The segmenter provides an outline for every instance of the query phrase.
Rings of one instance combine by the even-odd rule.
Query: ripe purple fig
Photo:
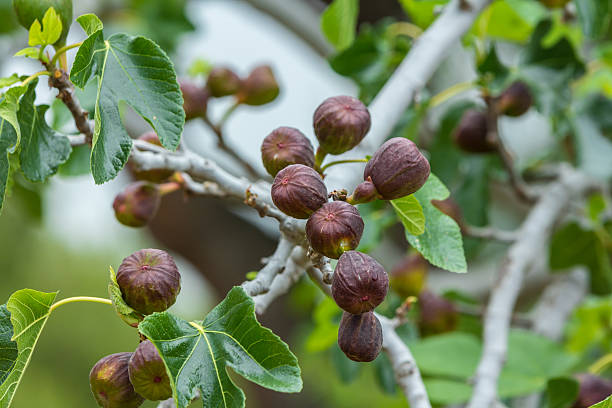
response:
[[[411,296],[419,296],[425,285],[427,275],[428,265],[427,261],[418,253],[414,252],[403,258],[399,263],[395,265],[390,274],[390,283],[391,287],[397,294],[403,298]]]
[[[364,227],[364,223],[356,207],[344,201],[334,201],[325,204],[319,209],[311,215],[306,224],[306,233],[311,247],[316,251],[330,258],[337,259],[345,252],[357,248],[363,232]]]
[[[364,104],[357,99],[349,96],[337,96],[328,98],[319,105],[314,114],[313,121],[314,130],[322,151],[326,153],[337,155],[345,152],[357,146],[365,136],[370,129],[371,121],[369,112]]]
[[[439,334],[452,331],[456,328],[458,321],[458,312],[453,303],[427,290],[421,292],[418,302],[420,314],[418,323],[421,336],[425,337],[431,335]]]
[[[149,400],[153,401],[164,400],[172,397],[172,391],[165,365],[155,346],[148,340],[140,343],[138,347],[129,360],[128,371],[129,369],[129,379],[137,393]]]
[[[497,101],[497,108],[500,113],[508,116],[517,117],[522,115],[527,112],[533,103],[533,99],[529,88],[523,81],[515,81],[500,95]]]
[[[364,180],[370,178],[379,194],[386,200],[392,200],[412,194],[421,188],[428,178],[430,173],[430,166],[428,160],[422,155],[415,143],[403,137],[396,137],[385,142],[374,154],[366,165],[364,172]]]
[[[136,168],[131,160],[127,162],[129,163],[133,175],[137,180],[148,181],[154,183],[160,183],[170,178],[174,174],[173,170],[166,169],[162,169],[140,170]],[[143,134],[137,139],[143,141],[144,141],[160,147],[162,147],[161,141],[155,132],[151,131]]]
[[[216,67],[211,70],[208,76],[206,85],[212,97],[222,97],[235,94],[240,88],[241,81],[237,74],[230,69],[225,67]]]
[[[301,164],[294,164],[286,167],[277,173],[271,189],[271,196],[274,203],[282,212],[292,217],[300,219],[305,219],[327,202],[327,190],[320,175],[316,171],[309,167]]]
[[[238,102],[243,104],[256,106],[266,104],[273,101],[279,95],[279,87],[270,66],[265,65],[254,68],[247,78],[242,81],[240,88],[236,95]]]
[[[132,227],[141,227],[145,225],[154,217],[161,202],[161,195],[157,186],[147,182],[141,181],[130,184],[120,193],[114,198],[113,207],[117,219],[121,224]]]
[[[290,127],[279,127],[271,132],[263,141],[261,148],[262,157],[262,161],[267,171],[270,175],[275,176],[279,171],[288,166],[294,164],[301,164],[312,168],[314,164],[314,153],[312,145],[308,139],[297,129]]]
[[[359,314],[372,311],[385,299],[389,285],[388,275],[382,266],[373,258],[367,255],[357,251],[347,251],[341,255],[335,268],[332,283],[332,295],[337,305],[347,312],[354,314]]]
[[[119,267],[116,275],[116,279],[126,303],[139,313],[147,315],[156,312],[162,312],[174,304],[181,288],[179,271],[173,259],[167,252],[157,249],[142,249],[125,258]]]
[[[367,180],[359,184],[355,189],[352,195],[347,198],[347,202],[354,205],[359,204],[367,203],[375,200],[381,197],[373,183],[371,177],[368,177]]]
[[[495,151],[497,147],[493,141],[489,140],[487,113],[473,109],[469,109],[464,112],[460,121],[453,133],[454,140],[458,147],[467,152],[474,153],[486,153]]]
[[[206,115],[208,99],[209,99],[209,94],[207,89],[199,86],[194,83],[184,79],[180,79],[179,82],[180,88],[183,95],[184,102],[183,107],[186,115],[185,119],[188,120],[205,117]]]
[[[91,390],[98,405],[104,408],[134,408],[138,407],[144,402],[144,398],[135,391],[130,381],[128,371],[128,363],[133,353],[124,352],[114,354],[104,357],[95,364],[90,372],[90,382]]]
[[[338,334],[338,345],[348,358],[354,361],[361,362],[369,362],[374,360],[378,355],[382,348],[383,337],[381,324],[372,311],[356,315],[344,312],[340,324]]]
[[[572,408],[588,408],[602,401],[612,394],[612,381],[589,373],[576,374],[576,378],[579,382],[579,395]]]

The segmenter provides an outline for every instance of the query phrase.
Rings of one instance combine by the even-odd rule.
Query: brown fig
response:
[[[162,312],[174,304],[180,290],[180,274],[174,260],[167,252],[157,249],[142,249],[125,258],[118,269],[116,279],[126,303],[139,313],[147,315],[156,312]]]
[[[612,394],[612,381],[589,373],[576,374],[576,378],[579,383],[579,395],[572,408],[588,408],[602,401]]]
[[[381,197],[373,183],[371,177],[368,177],[367,180],[359,184],[354,190],[352,195],[347,198],[347,202],[354,205],[359,204],[367,203],[375,200]]]
[[[154,217],[161,202],[161,195],[157,185],[141,181],[130,184],[120,193],[115,198],[113,205],[116,218],[121,224],[132,227],[141,227],[145,225]]]
[[[419,320],[418,324],[421,336],[425,337],[431,335],[439,334],[452,331],[456,328],[458,321],[458,312],[453,303],[429,291],[423,290],[419,296],[418,302],[419,306]]]
[[[138,407],[144,402],[144,398],[135,391],[130,381],[128,371],[128,363],[133,353],[124,353],[118,353],[107,356],[98,361],[91,370],[89,375],[91,390],[98,405],[104,408],[134,408]]]
[[[508,116],[517,117],[522,115],[527,112],[533,103],[533,99],[529,88],[523,81],[514,81],[507,89],[502,92],[497,101],[497,108],[500,113]]]
[[[487,153],[497,150],[496,144],[489,139],[487,113],[473,109],[469,109],[464,112],[459,123],[453,133],[453,138],[458,147],[467,152],[474,153]]]
[[[236,96],[239,103],[256,106],[266,104],[273,101],[279,95],[279,88],[271,68],[266,65],[257,67],[250,73],[248,77],[241,82],[241,86]]]
[[[312,145],[308,139],[297,129],[290,127],[279,127],[273,131],[264,139],[261,147],[262,161],[267,171],[270,175],[275,176],[279,171],[288,166],[294,164],[301,164],[312,168],[314,164],[314,153]]]
[[[332,295],[337,305],[347,312],[354,314],[359,314],[372,311],[385,299],[389,285],[388,275],[382,266],[373,258],[367,255],[357,251],[347,251],[341,255],[335,268],[332,283]]]
[[[206,85],[212,97],[221,97],[235,94],[240,88],[241,81],[237,74],[230,69],[225,67],[216,67],[211,70],[208,76]]]
[[[154,183],[160,183],[166,180],[171,177],[174,173],[174,171],[169,169],[162,169],[140,170],[136,168],[131,160],[127,162],[129,163],[133,175],[137,180],[148,181]],[[155,132],[152,131],[144,133],[137,139],[157,146],[162,147],[161,141]]]
[[[430,166],[428,160],[422,155],[415,143],[403,137],[396,137],[385,142],[375,153],[366,165],[364,172],[364,180],[371,179],[376,189],[382,198],[386,200],[391,200],[412,194],[421,188],[428,178],[430,173]]]
[[[172,397],[172,391],[165,365],[155,346],[148,340],[140,343],[138,347],[129,360],[128,371],[129,369],[129,378],[136,392],[148,400],[155,401],[168,399]]]
[[[316,110],[313,119],[313,123],[315,134],[319,142],[320,148],[323,152],[336,155],[343,153],[353,148],[359,144],[369,130],[371,124],[371,120],[369,112],[364,104],[357,99],[349,96],[337,96],[326,99]]]
[[[403,298],[414,296],[419,296],[425,285],[428,267],[428,263],[419,253],[413,252],[402,259],[399,263],[395,265],[390,274],[390,286],[397,294]]]
[[[382,348],[383,337],[381,324],[372,311],[356,315],[344,312],[340,324],[338,334],[338,344],[340,348],[349,359],[359,362],[370,362],[376,359]]]
[[[311,247],[316,251],[330,258],[337,259],[345,252],[357,248],[363,232],[364,227],[364,223],[356,207],[344,201],[334,201],[325,204],[319,209],[311,215],[306,224],[306,233]]]
[[[179,82],[180,87],[184,100],[183,107],[186,116],[185,119],[189,120],[197,118],[202,118],[206,116],[208,99],[209,99],[209,94],[207,89],[199,86],[185,79],[181,79]]]
[[[301,164],[294,164],[286,167],[277,173],[271,189],[271,196],[274,203],[283,213],[298,219],[305,219],[327,202],[327,190],[320,175],[316,171],[309,167]]]

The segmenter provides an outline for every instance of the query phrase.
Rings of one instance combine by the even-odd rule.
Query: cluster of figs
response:
[[[172,391],[165,365],[156,348],[149,340],[143,338],[134,352],[120,352],[103,357],[93,367],[90,372],[90,384],[93,395],[99,406],[105,408],[137,408],[146,400],[157,401],[172,398]],[[174,304],[181,288],[179,271],[173,258],[163,250],[155,249],[142,249],[125,258],[116,272],[116,280],[121,292],[124,302],[142,316],[157,312],[162,312]]]

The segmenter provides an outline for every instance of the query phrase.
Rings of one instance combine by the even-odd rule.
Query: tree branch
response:
[[[493,227],[478,227],[464,224],[462,226],[462,231],[464,235],[471,237],[483,239],[491,239],[496,240],[500,242],[510,243],[515,241],[518,237],[517,231],[510,231],[500,230]]]

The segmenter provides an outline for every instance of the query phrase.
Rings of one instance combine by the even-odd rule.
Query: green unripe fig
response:
[[[109,355],[104,357],[96,363],[90,372],[90,387],[96,401],[99,406],[105,408],[137,408],[144,402],[144,398],[135,391],[130,381],[128,371],[128,363],[133,353],[125,352]]]
[[[166,371],[165,365],[155,346],[148,340],[141,342],[129,361],[128,369],[130,381],[137,393],[149,400],[153,401],[164,400],[172,397],[172,391],[169,378]]]
[[[265,65],[254,68],[247,78],[242,81],[236,96],[238,102],[243,104],[255,106],[263,105],[273,101],[278,95],[280,90],[278,84],[271,68],[271,67]]]
[[[225,67],[216,67],[211,70],[208,76],[206,85],[212,97],[221,97],[235,94],[240,89],[241,81],[237,74],[230,69]]]
[[[42,23],[42,19],[49,8],[53,7],[62,21],[62,33],[59,39],[54,45],[61,46],[65,44],[66,38],[71,24],[73,20],[73,9],[72,0],[13,0],[13,6],[19,22],[23,27],[29,30],[33,22],[37,20]]]
[[[411,296],[419,296],[425,285],[427,275],[428,265],[427,261],[418,253],[414,252],[405,257],[391,270],[390,277],[390,284],[392,289],[403,298]]]

